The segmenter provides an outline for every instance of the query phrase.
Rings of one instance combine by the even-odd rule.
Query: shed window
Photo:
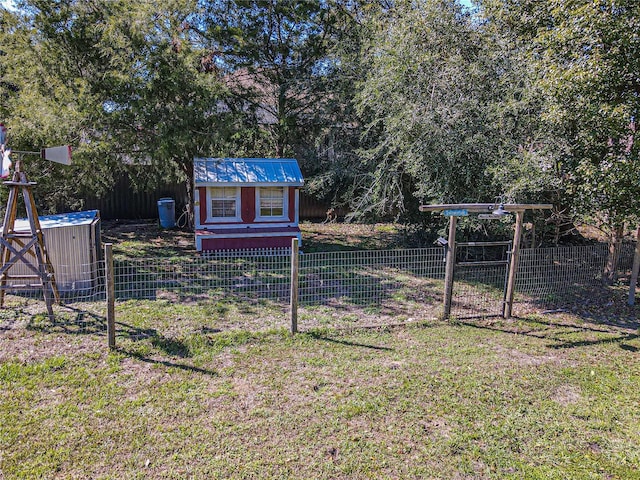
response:
[[[258,214],[259,218],[284,218],[287,214],[287,204],[285,200],[285,195],[286,189],[283,187],[260,187],[258,191],[257,201],[258,205]]]
[[[239,189],[235,187],[212,187],[207,190],[209,198],[210,211],[208,212],[210,219],[235,219],[239,217]]]

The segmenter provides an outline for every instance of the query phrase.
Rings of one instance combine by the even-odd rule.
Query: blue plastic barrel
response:
[[[176,226],[175,215],[175,201],[171,198],[162,198],[157,201],[160,224],[162,228],[173,228]]]

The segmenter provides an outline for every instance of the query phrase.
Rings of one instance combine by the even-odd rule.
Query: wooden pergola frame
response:
[[[446,258],[444,301],[443,316],[446,320],[450,316],[452,296],[455,258],[455,236],[458,216],[465,216],[470,213],[479,214],[491,214],[498,209],[505,213],[514,213],[516,217],[516,223],[509,265],[509,269],[505,299],[502,309],[502,318],[511,318],[512,312],[515,283],[521,240],[524,214],[525,210],[548,210],[554,207],[550,204],[509,204],[483,203],[467,203],[465,204],[449,204],[423,205],[418,208],[423,212],[442,212],[451,211],[448,236],[448,246]]]

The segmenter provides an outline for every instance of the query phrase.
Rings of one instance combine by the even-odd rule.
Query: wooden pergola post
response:
[[[444,308],[443,309],[443,318],[448,320],[451,310],[452,297],[455,270],[454,269],[455,265],[456,251],[455,238],[457,222],[457,216],[450,216],[447,248],[445,270]]]
[[[296,237],[292,238],[291,253],[291,268],[290,273],[291,277],[290,284],[290,332],[295,335],[298,331],[298,308],[299,276],[299,239]]]
[[[506,295],[502,310],[502,316],[506,319],[511,317],[512,313],[514,292],[515,292],[515,283],[518,264],[522,233],[524,210],[516,212],[516,222],[511,254],[510,259]]]
[[[477,214],[510,213],[516,213],[516,222],[508,275],[506,296],[502,310],[502,318],[510,318],[512,314],[516,275],[518,266],[523,224],[524,211],[537,209],[546,210],[554,208],[551,204],[503,204],[498,206],[494,203],[474,204],[448,204],[426,205],[420,206],[419,210],[425,212],[442,212],[450,217],[449,233],[445,275],[444,306],[443,318],[447,319],[450,315],[452,298],[455,256],[455,233],[457,222],[457,216],[466,216],[471,213]]]
[[[104,247],[106,290],[107,312],[107,330],[108,346],[111,350],[116,348],[116,334],[115,311],[115,281],[112,243],[105,243]]]

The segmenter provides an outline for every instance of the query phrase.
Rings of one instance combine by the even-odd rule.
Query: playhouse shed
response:
[[[290,246],[292,237],[300,238],[299,219],[299,190],[304,181],[296,159],[244,158],[195,158],[194,163],[194,208],[196,228],[195,233],[196,249],[200,251],[286,247]]]

